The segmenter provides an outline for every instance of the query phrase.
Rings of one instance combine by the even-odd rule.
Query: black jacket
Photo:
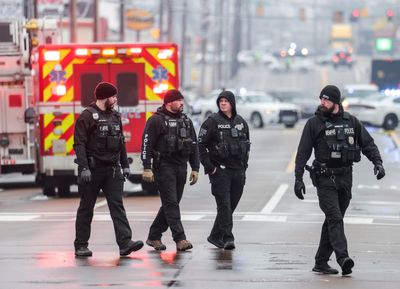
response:
[[[300,142],[298,146],[295,164],[295,178],[302,178],[304,173],[305,166],[311,155],[313,149],[314,147],[314,155],[317,160],[319,158],[315,154],[315,148],[320,147],[325,145],[324,141],[325,121],[328,120],[334,124],[342,120],[343,118],[343,108],[340,106],[340,111],[335,115],[324,115],[318,108],[314,116],[309,119],[304,127]],[[346,113],[350,116],[350,120],[354,125],[356,141],[360,147],[362,152],[369,160],[375,164],[382,164],[382,159],[372,137],[358,119],[350,114]]]
[[[165,118],[163,115],[176,119],[182,118],[182,113],[175,114],[167,110],[164,105],[157,109],[157,112],[150,117],[147,122],[143,133],[142,142],[142,148],[141,157],[144,169],[152,169],[152,158],[154,158],[154,152],[156,147],[160,145],[161,137],[167,133],[167,127],[165,123]],[[186,165],[188,160],[193,171],[199,171],[200,164],[196,133],[194,129],[192,121],[190,119],[190,136],[194,144],[192,152],[187,156],[183,156],[180,152],[176,152],[162,156],[162,162],[180,165]]]
[[[200,159],[206,174],[213,172],[216,166],[223,165],[228,168],[235,169],[240,169],[247,168],[248,164],[248,153],[242,158],[232,158],[222,159],[212,153],[219,140],[218,132],[219,132],[218,126],[219,124],[214,116],[210,116],[201,126],[199,134],[199,147]],[[245,138],[250,145],[250,137],[248,124],[236,111],[236,102],[233,94],[229,93],[223,94],[217,98],[217,107],[219,102],[220,98],[224,97],[229,101],[232,107],[232,117],[228,118],[224,113],[219,110],[218,113],[219,118],[224,119],[224,123],[228,123],[231,128],[238,127],[242,130],[245,135]]]
[[[96,137],[98,125],[91,112],[85,109],[78,118],[75,124],[74,137],[74,145],[73,145],[77,158],[78,165],[85,168],[89,168],[88,157],[94,157],[96,165],[116,165],[120,164],[124,169],[129,167],[124,139],[122,136],[121,140],[120,151],[116,152],[105,151],[99,149],[96,143]],[[88,105],[93,108],[101,115],[108,119],[112,119],[116,122],[119,122],[121,130],[121,134],[123,135],[120,115],[117,111],[113,110],[102,111],[95,103]]]

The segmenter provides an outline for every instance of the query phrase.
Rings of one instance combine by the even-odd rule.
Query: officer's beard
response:
[[[330,108],[328,108],[322,105],[320,105],[318,109],[323,115],[328,117],[331,116],[334,110],[335,106],[333,106]]]
[[[109,111],[113,109],[114,105],[114,103],[112,103],[108,98],[105,103],[105,107],[107,111],[108,110]]]

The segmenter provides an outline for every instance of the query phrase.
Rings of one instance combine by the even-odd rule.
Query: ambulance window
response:
[[[88,106],[88,105],[94,101],[94,90],[97,84],[103,80],[103,77],[101,73],[83,73],[85,74],[81,74],[80,84],[81,100],[81,105],[84,107]]]
[[[118,104],[121,106],[137,106],[138,104],[138,78],[136,74],[134,73],[119,73],[117,76],[118,98]]]

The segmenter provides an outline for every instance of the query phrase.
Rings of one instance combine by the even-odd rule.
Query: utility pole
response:
[[[172,8],[173,4],[173,0],[166,0],[168,1],[167,4],[168,5],[167,10],[168,11],[167,16],[167,40],[168,42],[172,42],[173,40],[173,10]]]
[[[216,6],[215,7],[216,11],[220,11],[222,13],[216,16],[216,23],[217,31],[215,39],[215,44],[216,50],[214,55],[215,59],[215,63],[213,67],[212,80],[212,86],[215,90],[215,88],[221,88],[222,84],[222,70],[223,62],[222,64],[223,42],[223,27],[224,11],[226,11],[224,8],[225,0],[220,0],[215,2]]]
[[[251,50],[252,48],[252,20],[253,18],[251,14],[251,3],[250,1],[246,1],[246,11],[247,29],[247,35],[246,44],[246,48],[247,50]]]
[[[120,0],[120,14],[119,12],[120,20],[120,41],[123,42],[125,41],[125,0]]]
[[[200,84],[201,88],[200,89],[202,93],[203,95],[205,91],[205,79],[207,60],[208,59],[207,54],[207,39],[209,26],[210,18],[209,20],[210,14],[209,2],[208,0],[204,0],[202,1],[203,11],[202,24],[201,29],[202,33],[201,52],[201,67]]]
[[[234,19],[232,39],[232,46],[233,48],[231,58],[232,65],[231,66],[231,71],[230,76],[231,78],[235,76],[238,72],[239,64],[237,59],[237,55],[241,48],[241,30],[242,26],[241,19],[241,11],[242,1],[240,0],[235,0],[234,15]]]
[[[94,20],[93,18],[94,23],[93,36],[93,42],[98,42],[98,34],[99,36],[98,29],[99,16],[98,9],[98,0],[93,0]]]
[[[72,43],[76,43],[77,39],[76,34],[76,0],[70,0],[70,22],[69,20],[70,26],[70,42]]]
[[[163,42],[164,40],[164,34],[165,34],[163,25],[164,17],[164,0],[159,0],[159,27],[160,39],[159,37],[160,42]]]
[[[184,88],[185,86],[185,66],[186,46],[186,36],[187,16],[187,0],[183,0],[182,29],[181,41],[180,60],[180,76],[181,87]]]

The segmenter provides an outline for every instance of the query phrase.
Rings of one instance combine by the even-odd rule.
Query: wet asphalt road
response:
[[[400,283],[400,184],[398,180],[400,161],[399,151],[391,138],[379,130],[370,130],[382,152],[387,176],[378,183],[373,176],[372,166],[365,157],[355,168],[353,199],[347,214],[346,227],[350,254],[356,263],[353,274],[349,277],[317,275],[311,272],[323,217],[318,207],[315,191],[306,176],[307,193],[305,202],[298,200],[293,193],[293,171],[292,160],[302,128],[301,124],[294,129],[284,130],[279,125],[252,131],[252,150],[245,191],[234,218],[234,230],[237,248],[233,251],[226,251],[214,248],[206,240],[215,215],[215,204],[210,192],[209,183],[206,176],[202,175],[198,184],[187,188],[181,205],[182,217],[188,239],[194,243],[194,250],[177,254],[169,232],[163,238],[168,250],[157,253],[147,246],[126,258],[119,257],[112,226],[104,199],[100,197],[97,203],[90,244],[94,256],[86,259],[75,258],[73,252],[74,226],[75,211],[79,201],[76,196],[65,199],[44,199],[37,188],[9,189],[0,192],[0,288],[168,288],[350,288],[398,288]],[[144,196],[139,193],[125,197],[125,205],[135,238],[145,240],[150,225],[160,204],[158,196]],[[339,270],[337,263],[333,259],[330,264]]]

